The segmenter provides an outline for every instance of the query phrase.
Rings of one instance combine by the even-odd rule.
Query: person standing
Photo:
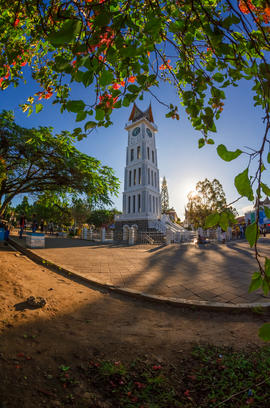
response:
[[[35,233],[37,229],[38,225],[36,217],[36,214],[33,214],[32,221],[32,232]]]
[[[22,215],[20,218],[20,225],[19,238],[22,239],[23,231],[25,227],[26,220],[25,219],[25,215]]]
[[[43,232],[44,230],[44,221],[45,220],[41,219],[40,224],[40,231]]]
[[[53,235],[54,229],[54,224],[52,220],[51,220],[49,224],[49,229],[50,235]]]

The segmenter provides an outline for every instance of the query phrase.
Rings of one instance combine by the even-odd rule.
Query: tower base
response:
[[[114,240],[120,242],[128,242],[128,233],[130,228],[133,227],[135,230],[135,242],[137,243],[141,242],[142,234],[140,233],[152,232],[156,232],[160,237],[158,238],[163,239],[163,234],[156,230],[153,226],[153,221],[158,221],[151,219],[119,219],[115,221]]]

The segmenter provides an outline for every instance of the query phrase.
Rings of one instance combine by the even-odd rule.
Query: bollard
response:
[[[133,227],[131,227],[129,231],[129,245],[134,245],[135,235],[135,231]]]
[[[92,241],[93,239],[93,232],[92,228],[90,228],[89,233],[89,240]]]
[[[167,229],[166,232],[166,245],[172,244],[171,243],[172,237],[172,233],[170,229]]]
[[[85,226],[82,230],[82,238],[83,240],[87,240],[87,229]]]
[[[101,229],[101,242],[105,242],[105,233],[106,231],[104,227],[102,228]]]

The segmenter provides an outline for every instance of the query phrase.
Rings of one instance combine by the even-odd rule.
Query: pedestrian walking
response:
[[[19,238],[22,239],[23,237],[23,233],[25,226],[26,222],[25,215],[22,215],[20,218],[20,225]]]

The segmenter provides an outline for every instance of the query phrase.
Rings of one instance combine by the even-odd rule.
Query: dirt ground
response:
[[[75,281],[34,263],[26,257],[8,247],[0,248],[0,408],[62,407],[59,401],[57,387],[50,384],[50,380],[60,365],[78,367],[86,361],[97,358],[126,361],[140,357],[150,361],[178,364],[183,355],[187,356],[195,344],[211,344],[239,349],[253,348],[264,344],[258,337],[257,332],[262,323],[269,320],[269,316],[252,313],[212,312],[177,308],[144,302],[91,288],[85,283]],[[30,296],[46,298],[46,304],[43,308],[33,309],[24,302]],[[73,393],[87,394],[86,384],[81,384]]]

